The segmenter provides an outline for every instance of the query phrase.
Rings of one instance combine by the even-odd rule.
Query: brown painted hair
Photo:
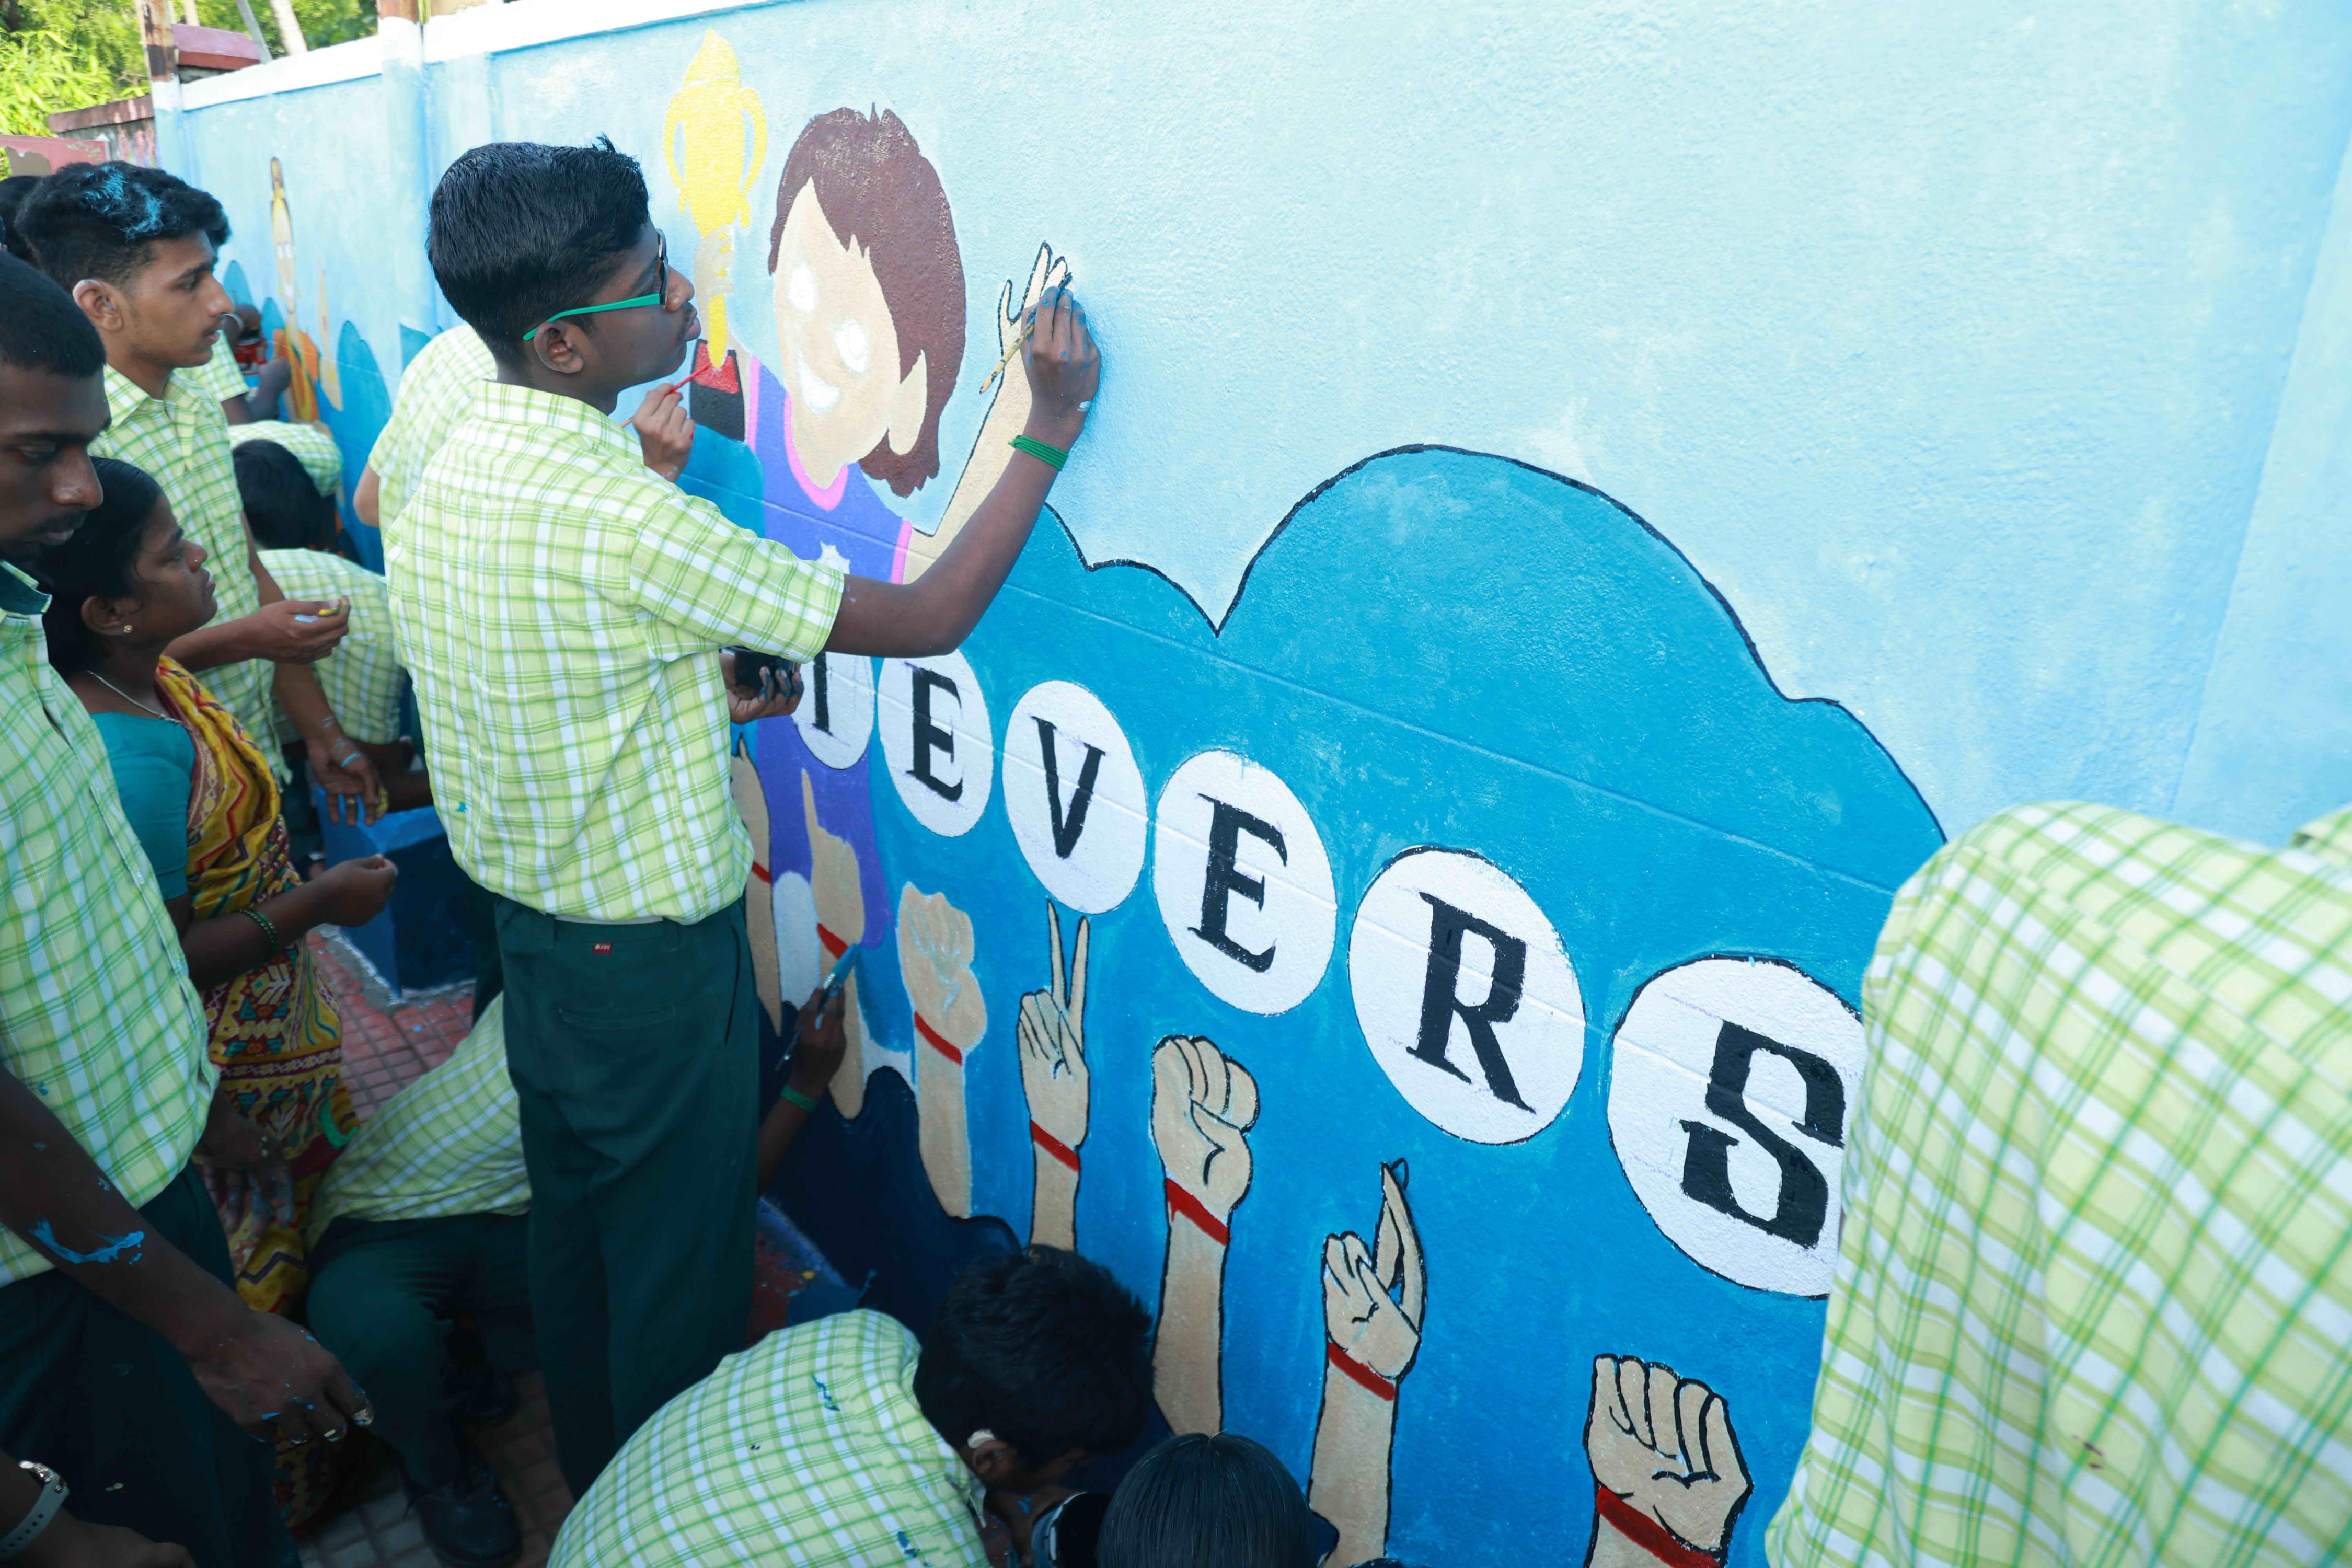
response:
[[[864,471],[904,498],[940,471],[938,423],[959,374],[964,345],[966,293],[960,253],[943,184],[902,121],[890,110],[864,115],[845,107],[813,119],[788,153],[779,185],[769,262],[772,276],[779,265],[782,237],[793,202],[803,186],[814,183],[818,201],[840,243],[863,242],[892,318],[904,376],[920,353],[927,363],[926,410],[920,432],[910,451],[898,455],[884,441],[859,463]]]

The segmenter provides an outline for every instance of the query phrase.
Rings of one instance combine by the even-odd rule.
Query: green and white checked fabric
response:
[[[331,434],[320,426],[272,419],[228,426],[232,449],[256,440],[268,440],[284,447],[300,462],[321,495],[337,496],[342,477],[342,456]]]
[[[148,1202],[185,1167],[205,1122],[217,1076],[207,1056],[205,1021],[149,865],[123,816],[101,741],[85,710],[48,666],[39,614],[47,601],[21,574],[0,563],[0,1062],[57,1116],[129,1202]],[[47,1271],[51,1264],[15,1234],[0,1230],[0,1286]]]
[[[443,331],[419,351],[402,374],[391,416],[377,439],[367,464],[379,476],[378,513],[380,526],[389,531],[430,459],[471,409],[482,384],[495,378],[497,365],[474,328],[462,324]]]
[[[483,1213],[519,1215],[529,1207],[530,1196],[520,1135],[519,1103],[508,1074],[502,995],[492,999],[475,1026],[446,1060],[415,1080],[363,1123],[324,1176],[310,1208],[308,1235],[314,1244],[338,1216],[370,1221],[427,1219]]]
[[[256,613],[260,606],[225,417],[199,375],[183,371],[171,375],[163,399],[152,398],[110,364],[103,374],[113,423],[91,447],[92,453],[131,462],[149,473],[162,488],[185,533],[205,549],[217,600],[216,623],[236,620]],[[204,670],[197,677],[208,690],[230,708],[249,737],[268,737],[272,731],[274,664],[258,658]],[[282,784],[287,773],[273,747],[263,748]]]
[[[911,1389],[919,1347],[909,1330],[883,1314],[861,1309],[774,1332],[750,1349],[723,1360],[710,1376],[674,1398],[636,1432],[573,1509],[553,1546],[550,1568],[677,1568],[767,1563],[803,1568],[870,1568],[886,1563],[924,1568],[985,1568],[978,1521],[981,1483],[924,1416]]]
[[[265,567],[289,598],[316,601],[348,599],[351,607],[347,634],[329,656],[310,665],[344,732],[357,742],[384,745],[399,739],[404,674],[397,659],[387,585],[382,576],[343,556],[323,552],[296,549],[260,551]],[[290,721],[280,709],[275,715],[277,739],[282,743],[299,738]]]
[[[1950,844],[1898,894],[1864,991],[1873,1057],[1844,1160],[1845,1215],[1810,1439],[1766,1547],[1775,1564],[2311,1565],[2352,1554],[2352,869],[2311,852],[2271,850],[2102,806],[2021,807]]]
[[[2325,857],[2347,867],[2352,867],[2352,806],[2347,806],[2307,825],[2294,837],[2294,847]]]
[[[216,339],[210,357],[205,365],[175,373],[191,379],[194,384],[210,393],[214,402],[222,403],[246,395],[251,389],[236,362],[234,348],[225,331]]]
[[[845,575],[743,530],[645,468],[635,435],[584,403],[492,382],[431,462],[401,524],[386,540],[399,656],[415,683],[436,799],[456,859],[482,886],[550,915],[585,920],[701,919],[740,900],[751,868],[751,844],[730,793],[729,723],[717,650],[738,642],[803,661],[820,652],[837,610]]]

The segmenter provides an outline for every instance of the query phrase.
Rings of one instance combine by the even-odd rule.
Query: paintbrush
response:
[[[703,365],[688,375],[667,384],[661,390],[662,395],[677,393],[680,388],[692,384],[716,384],[705,378],[719,374],[723,367],[719,362],[707,361]],[[697,347],[700,347],[707,340],[696,340]]]
[[[1034,312],[1010,346],[1005,350],[996,365],[981,385],[979,392],[984,395],[1005,370],[1011,362],[1022,350],[1034,328]]]

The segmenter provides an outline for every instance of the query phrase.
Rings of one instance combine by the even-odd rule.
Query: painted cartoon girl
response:
[[[331,354],[322,353],[320,340],[329,339],[324,267],[318,268],[318,340],[299,327],[300,294],[289,200],[281,162],[274,156],[270,162],[271,192],[270,218],[281,322],[274,333],[274,353],[289,360],[293,371],[286,397],[292,419],[302,424],[319,420],[320,395],[336,409],[342,407],[338,365]]]
[[[1028,409],[1025,377],[1003,376],[936,533],[921,534],[901,517],[898,504],[940,473],[940,420],[964,365],[967,294],[953,220],[940,178],[896,113],[841,108],[809,121],[785,156],[767,249],[777,338],[776,363],[762,363],[740,339],[698,349],[692,414],[713,435],[740,434],[758,461],[761,531],[807,556],[837,560],[858,574],[905,582],[934,560],[1003,473]],[[820,932],[859,931],[869,947],[891,941],[893,914],[876,847],[866,769],[829,767],[810,752],[794,726],[768,725],[758,739],[760,772],[771,794],[774,874],[812,877]],[[698,285],[723,292],[732,262],[731,221],[706,224],[697,196],[733,184],[744,164],[744,118],[731,49],[708,40],[679,98],[698,112],[673,111],[674,170],[698,231]],[[1020,309],[1068,273],[1043,247]],[[999,347],[1013,342],[1019,316],[1008,281],[999,299]],[[835,1081],[846,1111],[856,1113],[864,1079],[856,1063]],[[846,847],[848,855],[824,868],[813,860],[813,842]]]

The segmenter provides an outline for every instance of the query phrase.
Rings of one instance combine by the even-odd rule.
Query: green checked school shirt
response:
[[[1766,1545],[1776,1564],[2312,1565],[2352,1554],[2352,860],[2342,859],[2345,818],[2315,824],[2299,847],[2278,852],[2102,806],[2030,805],[1992,819],[1949,845],[1899,893],[1864,989],[1873,1055],[1844,1160],[1845,1215],[1810,1439]]]
[[[205,1021],[147,860],[122,813],[102,743],[86,711],[48,666],[40,615],[47,600],[15,568],[0,563],[0,1063],[50,1110],[131,1205],[147,1203],[183,1171],[205,1126],[216,1077],[207,1054]],[[49,1262],[13,1233],[0,1230],[0,1287],[48,1270]]]
[[[415,682],[436,801],[457,860],[483,887],[552,916],[590,921],[700,920],[740,900],[751,869],[751,845],[730,793],[728,715],[717,650],[737,642],[803,661],[818,654],[832,626],[845,580],[839,569],[803,562],[645,468],[635,435],[581,401],[491,382],[435,458],[386,543],[400,658]]]
[[[397,658],[385,579],[345,557],[324,552],[296,549],[260,551],[263,563],[288,598],[314,601],[347,600],[351,605],[346,635],[331,653],[311,665],[331,707],[347,736],[368,744],[387,744],[400,738],[403,673]],[[281,743],[300,738],[282,709],[276,715],[276,735]]]
[[[911,1389],[919,1347],[913,1334],[891,1317],[860,1309],[773,1332],[751,1348],[723,1360],[710,1376],[677,1396],[642,1426],[581,1499],[554,1543],[550,1568],[681,1568],[763,1563],[803,1568],[986,1568],[976,1512],[982,1484],[923,1415]]]
[[[157,479],[185,533],[205,548],[217,598],[215,624],[244,618],[260,608],[225,418],[218,401],[199,371],[174,371],[161,399],[152,398],[110,364],[103,374],[113,424],[89,447],[93,454],[131,462]],[[274,664],[257,658],[197,672],[205,689],[229,707],[248,736],[266,741],[272,731]],[[262,748],[282,784],[286,770],[274,747]]]
[[[205,365],[177,372],[176,375],[184,376],[208,392],[215,402],[220,403],[245,396],[251,389],[236,358],[234,347],[226,331],[223,331],[216,339],[210,357]]]
[[[428,462],[467,414],[483,384],[494,379],[497,366],[474,328],[462,324],[443,331],[419,351],[403,372],[390,418],[379,435],[366,465],[378,474],[378,519],[387,536]]]
[[[415,1080],[363,1123],[324,1176],[310,1208],[308,1234],[314,1244],[339,1216],[365,1221],[415,1220],[487,1213],[518,1215],[528,1208],[530,1196],[521,1142],[519,1104],[508,1075],[502,995],[492,1000],[473,1029],[445,1061]]]

